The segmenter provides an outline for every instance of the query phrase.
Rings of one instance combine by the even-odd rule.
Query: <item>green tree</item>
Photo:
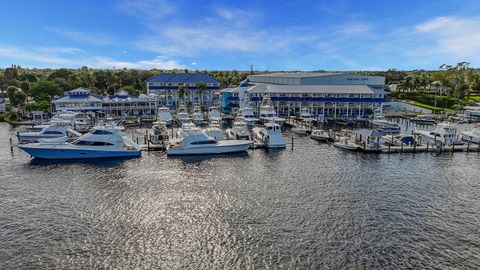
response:
[[[204,102],[203,98],[204,94],[208,89],[207,85],[205,83],[201,82],[197,84],[197,89],[200,95],[201,102],[201,106],[205,105],[204,104]]]
[[[45,98],[46,96],[53,100],[54,96],[62,95],[64,91],[56,84],[50,81],[41,81],[39,82],[34,84],[31,88],[31,93],[35,100],[41,100]]]
[[[136,95],[138,94],[134,87],[130,85],[127,86],[125,86],[121,88],[129,93],[129,95]]]
[[[22,81],[21,84],[20,88],[26,93],[28,93],[26,94],[30,93],[30,90],[31,86],[29,82],[27,81]]]
[[[179,85],[177,92],[177,96],[185,102],[186,95],[187,97],[188,95],[188,90],[184,87],[186,86],[181,85],[180,87]]]

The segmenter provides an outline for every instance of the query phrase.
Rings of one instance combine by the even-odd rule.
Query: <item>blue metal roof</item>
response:
[[[207,83],[218,83],[220,82],[216,80],[211,77],[207,74],[201,73],[183,73],[179,74],[167,73],[160,73],[146,80],[145,82],[153,82],[176,83],[202,83],[200,82]]]

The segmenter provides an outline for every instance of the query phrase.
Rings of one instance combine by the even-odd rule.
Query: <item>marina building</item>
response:
[[[152,93],[158,95],[160,103],[170,107],[176,107],[179,101],[183,101],[188,104],[200,104],[203,106],[208,106],[212,105],[213,97],[213,92],[220,90],[220,82],[212,78],[210,75],[201,73],[184,73],[180,74],[168,73],[160,73],[146,80],[147,90],[148,93]],[[180,92],[179,89],[183,89]]]
[[[85,112],[89,111],[94,112],[101,110],[103,101],[100,97],[91,94],[91,90],[81,87],[65,92],[65,96],[53,101],[54,106],[56,111],[72,111]]]
[[[362,117],[372,114],[374,110],[382,108],[382,104],[386,102],[384,89],[385,78],[380,76],[371,76],[343,73],[271,73],[273,74],[251,75],[237,87],[222,90],[222,107],[225,113],[229,113],[248,102],[254,105],[258,113],[263,96],[268,95],[272,101],[279,116],[289,116],[298,115],[302,109],[308,108],[311,114],[331,118],[339,118]]]

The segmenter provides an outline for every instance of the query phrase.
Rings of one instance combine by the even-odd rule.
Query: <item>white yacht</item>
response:
[[[41,139],[49,139],[63,137],[68,137],[69,133],[68,135],[69,129],[72,133],[74,131],[63,126],[59,126],[55,124],[51,124],[51,125],[45,127],[39,131],[33,131],[21,132],[17,134],[18,141],[21,143],[33,142],[37,142]]]
[[[480,143],[480,125],[476,125],[471,131],[462,132],[461,135],[462,135],[462,139],[466,141],[470,141],[474,143]]]
[[[208,117],[209,121],[215,121],[220,122],[222,120],[220,110],[218,106],[212,106],[209,108]]]
[[[180,124],[180,127],[183,123],[187,123],[190,122],[191,118],[188,112],[188,110],[185,104],[180,104],[178,107],[176,115],[176,120],[179,126]]]
[[[170,109],[167,107],[163,106],[158,108],[158,121],[164,122],[167,126],[170,126],[172,123],[172,115]]]
[[[121,133],[121,129],[114,125],[110,124],[108,125],[94,127],[91,132],[81,136],[73,142],[66,142],[67,137],[63,137],[64,140],[57,139],[51,140],[42,140],[37,143],[31,143],[17,146],[35,158],[44,159],[75,159],[98,158],[127,157],[138,157],[141,153],[141,147],[130,139],[125,136]]]
[[[461,142],[458,137],[456,130],[451,124],[446,122],[442,122],[437,125],[434,130],[429,131],[427,130],[418,130],[414,132],[414,133],[425,136],[426,137],[435,142],[440,142],[443,144],[460,144]]]
[[[247,105],[245,107],[241,108],[237,111],[237,118],[243,118],[245,122],[246,122],[248,126],[252,127],[256,125],[259,119],[255,116],[254,110],[247,102]]]
[[[204,122],[204,118],[203,114],[199,105],[194,105],[193,109],[192,118],[194,124],[197,125],[202,125]]]
[[[326,131],[321,129],[315,129],[317,130],[313,130],[310,136],[311,139],[321,142],[327,142],[332,140],[331,136],[330,136],[329,132]]]
[[[221,129],[220,124],[218,120],[211,120],[209,126],[205,129],[205,133],[209,136],[213,138],[218,141],[220,140],[224,140],[225,139],[225,135],[223,130]]]
[[[373,119],[371,120],[371,124],[378,127],[378,130],[384,133],[400,133],[401,130],[399,125],[397,123],[390,121],[386,120],[384,116],[381,112],[380,110],[376,110],[374,113]]]
[[[259,118],[260,120],[263,124],[271,122],[276,123],[281,126],[285,123],[285,119],[278,117],[275,111],[275,109],[271,100],[269,96],[265,95],[262,100],[262,102],[260,108]]]
[[[300,119],[306,122],[310,122],[314,120],[314,118],[310,111],[307,107],[302,107],[301,110],[300,115]]]
[[[194,128],[189,134],[181,139],[181,141],[176,144],[171,146],[167,152],[167,155],[193,155],[216,154],[222,154],[229,153],[242,152],[247,150],[251,147],[252,143],[251,141],[239,140],[224,140],[218,141],[211,137],[210,137],[198,128]]]
[[[197,128],[194,123],[188,122],[187,123],[183,123],[180,129],[179,128],[176,133],[177,139],[178,137],[181,141],[181,137],[182,138],[186,136],[193,130]]]
[[[260,142],[265,144],[267,148],[285,148],[286,144],[284,140],[281,132],[281,128],[279,124],[271,122],[264,123],[264,127],[255,127],[252,131],[255,139]]]
[[[241,119],[236,118],[238,119],[233,123],[233,127],[226,130],[227,136],[228,139],[235,140],[252,140],[251,135],[249,129],[248,131],[247,123]]]
[[[154,122],[152,127],[149,131],[148,134],[148,138],[150,142],[150,144],[156,145],[165,146],[169,144],[169,138],[168,131],[166,125],[166,123],[162,121],[156,121],[158,122]]]

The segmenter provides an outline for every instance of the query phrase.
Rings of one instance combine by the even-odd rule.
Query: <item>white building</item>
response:
[[[102,104],[103,102],[101,98],[91,95],[91,90],[84,88],[80,87],[66,92],[64,97],[54,100],[53,102],[56,111],[81,111],[83,112],[90,111],[94,112],[102,109]]]

